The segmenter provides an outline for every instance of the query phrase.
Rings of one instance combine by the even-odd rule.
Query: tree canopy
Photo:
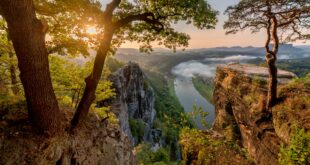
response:
[[[309,39],[310,35],[309,29],[310,29],[310,0],[241,0],[237,5],[228,7],[225,12],[229,17],[228,21],[225,22],[224,28],[227,29],[227,34],[234,34],[238,32],[246,29],[250,29],[254,33],[264,29],[268,29],[268,20],[272,14],[276,18],[278,23],[277,27],[280,32],[280,38],[283,41],[291,41]]]
[[[85,26],[96,26],[98,33],[97,43],[106,28],[115,28],[115,34],[111,43],[111,51],[114,52],[120,45],[126,41],[132,42],[135,41],[139,43],[142,51],[151,51],[151,42],[155,42],[159,44],[175,50],[178,46],[188,46],[189,35],[175,31],[173,25],[179,21],[183,21],[189,24],[192,24],[200,29],[206,29],[213,28],[217,21],[216,19],[217,11],[213,10],[210,5],[203,0],[191,0],[187,1],[179,0],[172,1],[160,0],[153,0],[149,1],[141,0],[130,1],[124,0],[113,0],[105,7],[97,0],[78,0],[73,3],[68,0],[56,0],[52,1],[42,0],[37,0],[39,3],[37,12],[47,15],[66,15],[71,15],[69,18],[72,19],[72,15],[76,15],[75,19],[63,22],[75,27],[79,30],[85,29]],[[61,19],[56,21],[61,23]],[[61,11],[71,11],[69,12],[63,12]]]

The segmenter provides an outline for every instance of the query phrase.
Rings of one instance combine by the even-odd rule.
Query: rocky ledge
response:
[[[2,117],[0,120],[0,164],[3,165],[23,164],[30,165],[73,165],[83,164],[88,165],[99,165],[103,164],[116,165],[120,164],[129,165],[135,164],[135,157],[132,151],[133,149],[129,139],[126,134],[122,131],[118,125],[112,125],[106,120],[102,120],[95,113],[90,113],[86,120],[78,127],[74,134],[68,133],[65,131],[60,131],[60,133],[52,138],[48,138],[43,135],[39,135],[33,129],[28,121],[26,111],[22,111],[19,109],[11,109],[9,110],[0,110]],[[65,122],[68,123],[72,117],[73,113],[72,110],[65,110]]]
[[[218,71],[226,71],[227,73],[229,72],[233,72],[241,74],[251,78],[259,78],[263,80],[267,80],[269,77],[268,68],[264,67],[261,67],[253,65],[248,65],[244,64],[242,65],[238,64],[234,64],[226,65],[223,64],[218,66]],[[292,78],[296,78],[296,76],[294,73],[282,70],[278,70],[278,79],[279,83],[283,83],[284,84],[291,80]]]
[[[286,71],[278,70],[279,84],[279,101],[277,105],[273,107],[271,112],[267,112],[265,109],[268,81],[267,83],[268,72],[267,68],[248,65],[233,64],[231,65],[222,65],[218,66],[214,83],[215,83],[214,99],[216,112],[216,118],[213,126],[213,130],[222,135],[226,140],[230,141],[239,142],[241,146],[245,148],[256,164],[267,165],[274,165],[278,164],[278,155],[280,147],[282,143],[286,144],[290,144],[291,135],[296,125],[309,131],[310,127],[310,105],[309,101],[300,101],[310,99],[309,87],[302,83],[296,87],[292,86],[290,80],[296,77],[294,74]]]

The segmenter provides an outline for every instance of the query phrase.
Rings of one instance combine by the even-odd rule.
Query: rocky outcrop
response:
[[[267,90],[268,69],[256,66],[234,64],[230,65],[220,65],[217,69],[215,81],[214,99],[216,112],[216,118],[212,129],[224,136],[226,140],[240,142],[254,160],[256,164],[267,165],[273,165],[278,164],[278,154],[281,143],[289,143],[293,125],[297,124],[303,128],[309,129],[310,121],[310,105],[303,103],[297,103],[300,108],[294,108],[287,102],[291,102],[294,97],[298,97],[310,98],[309,89],[301,88],[299,93],[294,90],[282,92],[286,88],[289,81],[296,76],[292,73],[280,70],[278,71],[280,95],[279,103],[273,108],[271,112],[265,110],[265,106]],[[297,95],[293,96],[294,91]]]
[[[0,164],[6,165],[15,164],[47,165],[52,164],[67,165],[71,164],[100,165],[104,164],[113,165],[129,165],[136,164],[135,157],[133,153],[133,145],[143,141],[151,143],[155,149],[162,146],[161,131],[153,128],[154,120],[156,113],[154,108],[155,96],[152,88],[148,83],[146,77],[138,65],[133,63],[130,63],[112,75],[110,79],[113,83],[116,90],[116,98],[99,102],[97,106],[111,106],[111,110],[118,118],[119,124],[111,124],[108,118],[102,118],[92,111],[86,120],[77,128],[73,134],[67,131],[59,130],[60,133],[52,138],[48,138],[43,135],[38,135],[33,129],[27,119],[27,113],[19,109],[0,109]],[[69,124],[74,112],[69,109],[64,111],[64,123]],[[131,126],[139,127],[134,129]]]
[[[112,111],[118,116],[120,125],[122,130],[128,134],[132,141],[134,145],[135,145],[143,141],[146,142],[150,142],[154,146],[161,145],[161,131],[153,128],[154,119],[156,114],[156,112],[154,108],[155,98],[154,92],[152,88],[149,84],[146,77],[140,68],[138,64],[129,62],[125,67],[120,69],[109,78],[113,83],[116,90],[117,96],[113,102]]]
[[[59,134],[51,138],[48,138],[44,135],[39,135],[33,129],[28,121],[26,111],[10,109],[9,111],[0,110],[1,115],[0,122],[0,164],[3,165],[24,164],[29,165],[72,165],[103,165],[101,164],[118,165],[122,164],[127,165],[131,165],[136,164],[132,146],[129,139],[126,134],[122,131],[118,125],[112,125],[106,120],[102,120],[95,113],[90,113],[87,119],[83,121],[73,134],[66,131],[60,131]],[[73,111],[67,109],[64,116],[66,117],[65,122],[68,124],[73,115]]]

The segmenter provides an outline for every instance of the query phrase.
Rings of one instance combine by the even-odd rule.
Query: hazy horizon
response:
[[[245,48],[249,47],[258,48],[264,48],[264,45],[255,45],[257,46],[249,45],[242,46],[240,45],[236,45],[228,46],[222,45],[224,46],[207,47],[196,48],[190,47],[190,46],[185,49],[188,50],[192,50],[203,49],[207,49],[224,48],[231,48],[238,47]],[[310,48],[310,43],[304,44],[287,43],[285,44],[291,44],[295,47],[309,46]],[[161,47],[157,45],[155,45],[154,44],[153,49],[162,49],[169,50],[169,48]],[[127,45],[124,45],[119,48],[124,49],[140,49],[137,47],[123,47]],[[284,44],[280,44],[280,46],[282,45]],[[178,48],[177,50],[179,50]]]

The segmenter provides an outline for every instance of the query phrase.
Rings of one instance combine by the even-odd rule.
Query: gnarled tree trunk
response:
[[[269,6],[269,11],[270,11],[269,15],[270,15],[267,26],[267,41],[265,46],[267,54],[266,57],[266,61],[268,66],[269,76],[268,95],[266,107],[266,109],[270,110],[276,103],[277,99],[277,69],[276,64],[277,56],[279,45],[279,40],[277,32],[278,24],[276,17],[271,13],[271,9]],[[271,39],[272,37],[273,43],[273,48],[274,49],[270,50],[269,46]]]
[[[72,128],[75,128],[81,120],[83,120],[87,115],[91,106],[91,105],[95,99],[95,97],[96,89],[100,80],[104,66],[105,61],[110,47],[114,31],[115,30],[112,30],[106,29],[98,51],[94,62],[94,66],[91,74],[85,79],[86,85],[82,98],[78,105],[76,112],[71,122]]]
[[[277,98],[277,68],[275,64],[275,56],[271,54],[268,54],[266,58],[268,66],[269,74],[269,78],[268,93],[267,108],[268,109],[275,105]]]
[[[272,108],[276,103],[277,99],[277,69],[276,65],[277,55],[279,47],[279,40],[277,32],[278,24],[276,17],[273,15],[271,19],[272,24],[272,28],[270,32],[272,34],[270,34],[272,38],[273,42],[273,49],[271,53],[267,56],[267,62],[269,69],[269,79],[268,98],[267,105],[266,105],[268,109]]]
[[[32,0],[0,0],[0,12],[4,17],[8,24],[9,34],[11,40],[12,40],[18,60],[18,64],[20,71],[20,76],[24,89],[26,97],[29,117],[34,126],[38,128],[42,131],[46,131],[53,132],[59,128],[60,122],[60,112],[56,98],[52,86],[49,68],[48,56],[45,44],[45,34],[48,27],[36,18],[34,6]]]

